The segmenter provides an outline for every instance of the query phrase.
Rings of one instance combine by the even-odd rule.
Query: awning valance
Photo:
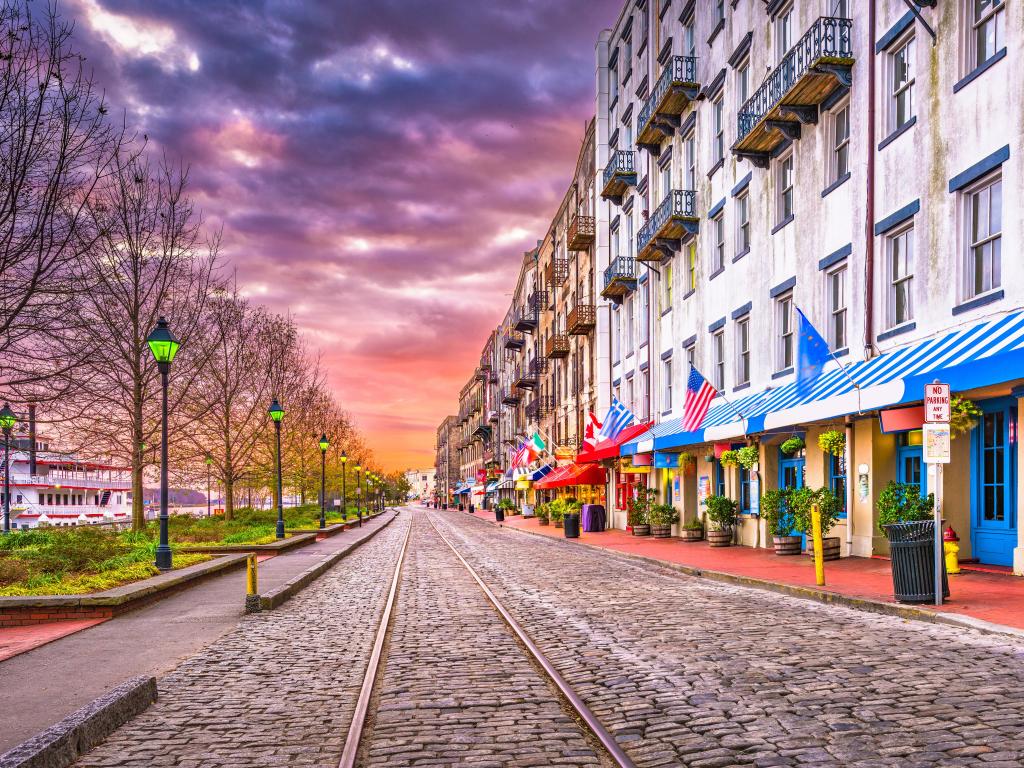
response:
[[[559,468],[534,486],[539,489],[546,489],[564,487],[572,487],[586,485],[604,485],[607,481],[607,473],[603,468],[594,464],[571,464]]]
[[[649,423],[628,426],[614,439],[600,441],[594,448],[585,448],[577,454],[576,463],[591,463],[620,456],[620,446],[633,440],[638,436],[648,431],[650,427]]]

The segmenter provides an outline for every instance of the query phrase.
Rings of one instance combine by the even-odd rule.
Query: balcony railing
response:
[[[552,257],[547,270],[547,275],[548,283],[552,285],[562,285],[568,277],[569,271],[569,262],[567,258],[561,257]]]
[[[517,405],[520,401],[520,396],[518,392],[515,388],[502,389],[501,400],[502,404],[512,406]]]
[[[570,335],[584,335],[593,330],[596,325],[596,309],[595,305],[588,303],[581,303],[572,308],[568,316],[566,325],[567,331]]]
[[[529,368],[531,375],[538,379],[541,374],[546,374],[549,370],[549,362],[547,358],[542,357],[538,357],[530,362]]]
[[[521,350],[525,343],[525,338],[521,332],[514,330],[508,330],[503,334],[502,341],[503,345],[506,350]]]
[[[850,87],[852,83],[852,67],[854,63],[851,35],[852,23],[850,19],[833,17],[819,17],[741,108],[738,114],[737,139],[732,149],[736,155],[750,159],[762,167],[767,167],[769,153],[784,140],[799,138],[801,123],[817,123],[818,107],[838,86]]]
[[[700,89],[697,79],[697,57],[681,56],[673,56],[667,64],[640,112],[637,121],[639,127],[637,145],[653,153],[659,152],[661,144],[664,138],[673,136],[680,123],[680,117],[688,104],[696,99]]]
[[[515,387],[519,389],[523,389],[532,390],[538,385],[538,379],[536,374],[532,368],[532,364],[524,364],[516,369],[512,380]]]
[[[535,396],[533,400],[525,407],[525,414],[528,420],[537,420],[546,416],[553,412],[554,408],[554,400],[552,396]]]
[[[696,192],[691,190],[672,190],[659,206],[646,224],[641,228],[636,237],[637,259],[643,261],[658,261],[670,257],[679,251],[683,241],[697,234],[699,227],[699,219],[696,202]]]
[[[584,250],[590,246],[593,242],[595,237],[595,217],[591,216],[576,215],[572,220],[568,229],[567,242],[568,248],[572,250]]]
[[[607,199],[616,204],[620,204],[627,188],[636,184],[637,178],[635,155],[635,151],[629,150],[616,150],[609,159],[603,174],[603,188],[601,194],[602,198]]]
[[[619,256],[614,259],[604,272],[604,286],[602,292],[603,297],[619,301],[636,287],[636,260],[632,258]]]
[[[568,334],[556,334],[547,339],[546,350],[546,357],[550,359],[563,358],[567,357],[570,352],[570,343]]]

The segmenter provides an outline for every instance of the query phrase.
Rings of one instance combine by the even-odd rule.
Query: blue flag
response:
[[[820,374],[824,365],[830,358],[831,354],[827,343],[798,307],[797,309],[798,319],[796,381],[798,394],[803,397],[811,390],[815,381]]]

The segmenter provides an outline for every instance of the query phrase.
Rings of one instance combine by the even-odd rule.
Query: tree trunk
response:
[[[143,432],[142,396],[141,385],[137,376],[133,391],[134,398],[132,434],[133,440],[131,452],[131,468],[133,493],[132,506],[132,530],[137,532],[143,530],[146,524],[145,517],[143,475],[144,459]]]

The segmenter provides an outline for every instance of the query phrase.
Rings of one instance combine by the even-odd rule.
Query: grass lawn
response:
[[[209,546],[270,543],[276,540],[277,510],[261,510],[242,508],[236,509],[232,520],[225,520],[223,516],[202,517],[198,518],[186,515],[173,515],[169,521],[169,537],[172,544],[205,545]],[[285,529],[315,529],[319,527],[319,506],[312,504],[284,509]],[[327,525],[342,522],[340,512],[327,511],[326,519]],[[155,538],[158,530],[156,522],[150,522],[148,529]],[[354,513],[350,512],[350,517],[355,517]]]

